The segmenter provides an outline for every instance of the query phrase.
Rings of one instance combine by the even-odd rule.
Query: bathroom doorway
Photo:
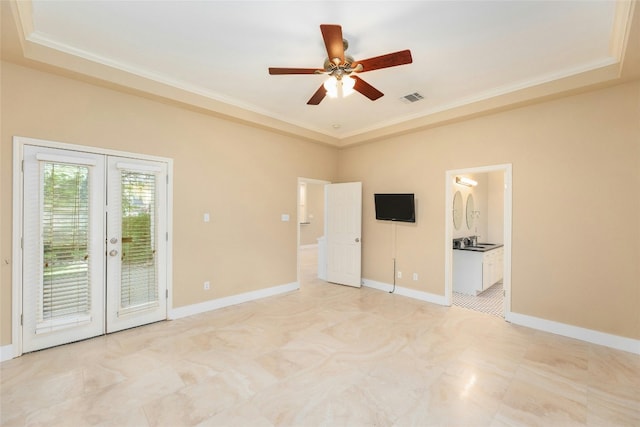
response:
[[[511,189],[512,179],[511,164],[504,164],[446,171],[445,271],[445,296],[447,305],[454,305],[502,317],[509,321],[511,286],[511,244],[512,202]]]

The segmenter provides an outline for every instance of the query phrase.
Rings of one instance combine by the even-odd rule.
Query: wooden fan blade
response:
[[[326,90],[322,84],[319,88],[309,100],[307,103],[309,105],[317,105],[323,100],[326,95]]]
[[[269,70],[269,74],[272,75],[298,74],[309,74],[324,73],[324,70],[315,69],[307,68],[280,68],[271,67]]]
[[[378,99],[384,95],[384,94],[357,76],[351,75],[350,77],[354,79],[355,81],[354,89],[362,94],[371,100],[374,101]]]
[[[361,72],[365,72],[385,68],[412,63],[412,58],[410,50],[405,50],[396,52],[371,58],[360,61],[356,61],[353,65],[354,69],[357,65],[362,65],[363,69]]]
[[[340,25],[334,25],[322,24],[320,26],[327,52],[330,61],[334,62],[334,59],[338,58],[341,65],[344,61],[344,48],[342,32]]]

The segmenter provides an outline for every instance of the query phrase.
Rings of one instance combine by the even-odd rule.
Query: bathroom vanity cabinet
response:
[[[462,249],[453,249],[453,291],[469,295],[477,295],[503,279],[503,262],[504,250],[503,246],[493,245],[495,248],[488,248],[484,250]]]

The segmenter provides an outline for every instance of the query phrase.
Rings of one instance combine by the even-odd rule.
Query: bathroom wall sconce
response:
[[[471,187],[475,187],[478,183],[474,180],[469,178],[456,176],[456,184],[463,185]]]

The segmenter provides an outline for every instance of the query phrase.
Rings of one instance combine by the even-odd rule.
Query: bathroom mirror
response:
[[[473,227],[474,217],[474,203],[473,196],[472,194],[468,194],[466,204],[466,218],[467,228],[470,229]]]
[[[459,230],[461,226],[463,214],[463,205],[462,196],[459,190],[454,194],[453,203],[453,217],[454,229]]]

